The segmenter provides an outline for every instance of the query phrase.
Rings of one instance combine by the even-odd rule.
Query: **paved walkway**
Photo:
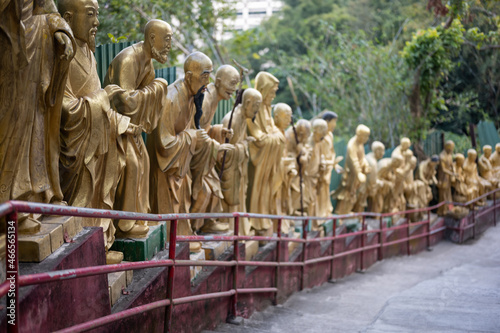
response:
[[[368,269],[365,274],[355,274],[341,280],[334,284],[327,283],[322,286],[294,294],[285,304],[275,307],[271,306],[262,312],[256,313],[241,326],[224,324],[216,328],[215,332],[284,332],[288,333],[327,332],[461,332],[500,332],[500,226],[490,228],[476,240],[470,241],[463,245],[457,245],[447,241],[443,241],[436,245],[432,252],[423,252],[413,256],[391,258],[377,263]]]

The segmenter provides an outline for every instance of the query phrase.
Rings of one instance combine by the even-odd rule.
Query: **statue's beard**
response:
[[[167,62],[168,58],[168,53],[165,53],[163,54],[154,47],[154,45],[151,46],[151,51],[153,59],[154,59],[163,64],[164,64]]]
[[[96,28],[92,28],[89,32],[88,45],[91,50],[91,51],[95,53],[96,48],[96,44],[95,35],[97,31],[97,29]]]

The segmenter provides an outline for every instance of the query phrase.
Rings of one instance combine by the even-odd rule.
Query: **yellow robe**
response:
[[[168,83],[162,78],[155,78],[154,69],[152,59],[145,67],[141,66],[142,49],[143,41],[123,50],[114,58],[109,67],[103,85],[115,84],[128,91],[123,94],[117,94],[113,99],[111,105],[118,112],[131,118],[132,123],[143,127],[144,131],[149,134],[155,129],[165,105]],[[124,144],[124,150],[126,154],[126,165],[119,184],[114,209],[119,210],[146,213],[151,211],[149,203],[149,181],[150,159],[142,135],[128,136]],[[120,220],[117,225],[122,231],[127,232],[134,226],[135,220]]]
[[[92,208],[105,209],[113,209],[115,195],[120,173],[126,163],[122,145],[122,135],[127,129],[131,119],[121,115],[111,109],[106,91],[102,90],[96,67],[96,62],[93,54],[85,43],[84,47],[77,47],[75,56],[70,65],[63,102],[60,137],[61,141],[60,170],[61,184],[65,199],[69,205]],[[99,226],[103,228],[104,235],[107,248],[111,246],[114,240],[114,227],[110,219],[90,219],[84,219],[85,226]]]

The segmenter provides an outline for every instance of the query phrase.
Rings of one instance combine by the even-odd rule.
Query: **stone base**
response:
[[[74,238],[82,229],[82,217],[54,216],[45,216],[42,220],[42,224],[62,225],[63,231],[64,241],[68,242]]]
[[[157,253],[165,248],[166,236],[166,222],[161,222],[157,225],[149,227],[149,232],[145,238],[130,238],[116,239],[110,250],[115,251],[123,252],[125,261],[146,261],[152,259]]]
[[[204,259],[211,260],[215,260],[223,253],[232,245],[232,242],[228,241],[210,241],[208,242],[202,242],[202,249],[204,250],[205,254],[205,255]],[[231,232],[225,232],[227,233],[216,234],[216,236],[231,236],[234,234]],[[204,236],[208,236],[210,234],[204,234]]]
[[[205,254],[206,256],[206,252],[204,251],[199,251],[201,252],[191,253],[190,254],[190,260],[204,260],[206,259]],[[201,266],[190,266],[190,272],[191,280],[192,280],[202,271],[203,267]]]
[[[131,284],[133,277],[133,271],[126,271],[116,272],[108,274],[108,287],[109,293],[110,305],[113,306],[121,296],[123,291],[127,286]]]
[[[42,223],[40,232],[34,235],[24,235],[20,234],[18,239],[19,249],[19,262],[40,262],[46,258],[64,243],[63,232],[63,226],[56,224],[46,224]]]
[[[257,241],[247,241],[249,240],[245,241],[245,260],[248,261],[249,261],[258,253],[259,249],[259,242]]]

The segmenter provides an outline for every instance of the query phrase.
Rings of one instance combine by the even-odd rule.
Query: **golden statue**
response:
[[[292,186],[292,182],[297,174],[296,158],[289,156],[287,146],[288,148],[288,142],[287,142],[283,151],[281,171],[282,171],[281,202],[282,200],[282,213],[286,215],[293,215],[294,211],[291,188]],[[292,119],[292,110],[290,106],[284,103],[279,103],[275,105],[273,112],[273,118],[276,125],[281,132],[285,136],[286,142],[289,139],[286,134],[286,129],[290,126]],[[290,226],[295,224],[294,222],[289,220],[282,220],[282,232],[286,234],[290,232]]]
[[[234,151],[228,151],[225,162],[224,170],[221,181],[221,187],[224,198],[222,202],[224,212],[247,212],[246,205],[246,200],[248,184],[248,166],[249,158],[248,145],[256,139],[247,135],[247,121],[253,121],[260,108],[262,101],[262,97],[259,91],[252,88],[247,88],[242,95],[242,103],[235,108],[232,121],[232,129],[234,134],[229,142],[235,146]],[[240,218],[240,224],[239,229],[241,235],[252,235],[251,226],[247,218]],[[227,114],[223,119],[223,126],[227,129],[229,122],[230,114]],[[220,160],[218,164],[220,169]]]
[[[455,161],[453,165],[453,169],[455,174],[455,179],[452,185],[454,189],[453,201],[456,202],[464,203],[473,199],[478,196],[477,190],[473,187],[468,187],[465,180],[466,176],[464,172],[463,167],[465,160],[464,154],[459,153],[455,155]]]
[[[378,182],[377,193],[372,202],[371,211],[377,213],[381,213],[392,212],[395,205],[392,194],[392,192],[396,185],[396,178],[398,174],[400,176],[399,169],[403,163],[403,157],[397,153],[396,155],[390,158],[384,158],[377,162],[377,180]]]
[[[0,2],[0,132],[0,202],[11,200],[19,200],[59,204],[63,203],[63,194],[60,186],[59,167],[59,134],[62,101],[69,63],[74,55],[75,43],[71,29],[58,13],[53,0],[39,1],[7,1]],[[27,214],[18,214],[18,233],[37,233],[40,229],[40,223],[34,217]]]
[[[282,180],[281,161],[285,147],[285,138],[281,131],[277,128],[271,115],[271,104],[276,95],[279,82],[274,76],[266,72],[259,72],[255,79],[255,89],[259,91],[262,95],[263,101],[254,122],[247,118],[248,131],[249,135],[254,137],[256,141],[250,143],[249,147],[251,163],[249,170],[249,178],[251,182],[249,189],[249,194],[250,202],[249,207],[251,213],[272,214],[281,215],[281,185]],[[262,235],[269,235],[272,231],[272,223],[270,219],[251,219],[251,223],[257,234]]]
[[[360,188],[360,193],[354,208],[353,211],[357,212],[361,212],[365,211],[365,208],[368,207],[368,211],[371,211],[372,202],[377,194],[377,162],[382,159],[385,153],[385,148],[384,144],[378,141],[374,141],[371,146],[371,152],[366,155],[366,160],[370,168],[370,171],[367,175],[367,180]]]
[[[487,192],[491,191],[494,189],[499,188],[500,179],[494,175],[494,169],[492,164],[490,160],[492,153],[492,147],[489,145],[485,145],[483,148],[483,153],[479,159],[478,164],[479,175],[484,179],[488,181],[492,185],[484,190]]]
[[[311,152],[311,148],[309,145],[309,138],[311,134],[311,122],[305,119],[300,119],[295,126],[297,137],[296,137],[292,126],[285,131],[286,145],[286,152],[288,156],[292,160],[289,173],[291,178],[290,181],[291,208],[288,210],[291,211],[291,215],[301,215],[301,208],[302,210],[300,199],[301,192],[300,187],[300,182],[299,167],[297,159],[298,157],[302,168],[302,178],[304,178],[304,168],[309,158]],[[305,192],[304,184],[303,182],[302,187],[303,200],[302,200],[304,212],[305,214],[307,211],[307,207],[309,203],[307,194]]]
[[[59,0],[58,9],[73,31],[76,42],[75,58],[71,61],[63,99],[60,135],[61,148],[60,159],[60,167],[61,187],[66,201],[72,206],[112,210],[120,173],[126,163],[122,147],[122,133],[133,135],[138,128],[130,123],[130,118],[122,115],[110,108],[110,98],[125,91],[114,84],[102,89],[96,68],[96,62],[93,53],[95,49],[95,36],[99,22],[97,18],[99,8],[96,0]],[[108,251],[114,241],[115,229],[111,219],[97,219],[85,218],[83,225],[88,226],[99,226],[103,228],[107,264],[118,263],[124,258],[122,252]]]
[[[438,182],[436,177],[437,171],[436,169],[439,163],[439,155],[432,155],[431,158],[421,162],[418,167],[418,170],[416,175],[418,180],[422,181],[425,186],[425,194],[426,202],[429,203],[433,198],[431,185],[436,185],[437,187]]]
[[[366,182],[366,175],[371,171],[365,156],[364,145],[368,140],[370,133],[370,129],[364,125],[358,125],[355,136],[350,139],[347,146],[345,169],[343,175],[341,183],[338,188],[333,194],[332,197],[338,200],[335,213],[341,215],[351,213],[357,200],[359,190],[362,184]]]
[[[195,153],[190,165],[193,182],[191,208],[191,213],[218,213],[222,212],[222,206],[221,201],[223,197],[221,190],[220,180],[215,167],[217,155],[206,156],[204,152],[215,151],[219,145],[219,140],[222,144],[225,138],[231,139],[233,131],[222,127],[220,125],[212,127],[211,123],[215,114],[218,105],[221,100],[229,100],[236,90],[241,78],[239,73],[233,66],[227,65],[222,65],[217,71],[215,77],[215,82],[208,85],[203,102],[203,112],[199,124],[202,129],[206,130],[211,137],[216,139],[205,141],[203,142],[210,147],[201,146]],[[215,233],[229,231],[229,223],[217,222],[212,219],[198,219],[190,221],[194,230],[201,229],[205,233]],[[191,128],[195,128],[194,121]]]
[[[341,172],[341,167],[337,164],[344,158],[341,156],[336,158],[333,133],[336,127],[338,117],[336,113],[331,111],[324,111],[320,117],[327,122],[328,128],[328,132],[321,143],[322,160],[321,165],[317,188],[317,206],[316,210],[317,216],[324,217],[332,216],[333,210],[330,194],[330,186],[332,173],[334,169],[338,172]]]
[[[495,152],[489,157],[493,170],[493,175],[498,179],[500,179],[500,143],[497,143],[495,147]]]
[[[311,124],[311,134],[308,142],[311,152],[307,161],[303,167],[304,173],[304,195],[307,199],[307,216],[318,216],[317,209],[317,192],[318,182],[320,175],[320,170],[325,168],[325,166],[322,162],[322,152],[323,148],[321,143],[328,134],[328,125],[326,121],[322,119],[314,119]],[[321,225],[325,221],[313,220],[312,223],[312,230],[319,230]]]
[[[439,195],[439,202],[448,201],[452,202],[452,197],[451,188],[452,184],[455,180],[455,174],[453,170],[453,159],[452,154],[454,150],[455,145],[453,141],[449,140],[445,142],[444,149],[439,156],[439,162],[437,174],[438,184],[437,184]],[[448,205],[444,205],[438,208],[437,214],[442,216],[446,214],[448,210]]]
[[[143,131],[149,134],[157,127],[158,122],[165,107],[168,83],[163,78],[155,78],[153,59],[163,64],[168,60],[168,56],[171,46],[172,30],[169,24],[160,20],[150,20],[145,27],[145,40],[124,49],[114,58],[109,67],[104,80],[104,86],[115,84],[126,90],[125,93],[115,95],[111,102],[113,108],[118,112],[131,118],[131,122],[141,127]],[[150,185],[149,181],[150,159],[142,135],[142,131],[138,131],[137,135],[129,136],[124,141],[124,149],[126,156],[126,165],[121,175],[116,195],[114,209],[119,210],[146,213],[151,212],[149,200]],[[122,238],[130,237],[135,238],[144,237],[149,230],[145,221],[119,220],[114,222],[118,228],[117,237]]]
[[[417,166],[417,158],[413,154],[412,150],[408,150],[405,155],[409,156],[408,166],[406,173],[404,184],[404,191],[406,202],[406,209],[410,210],[427,207],[432,199],[432,193],[430,187],[420,179],[414,179],[414,171]],[[410,214],[410,220],[414,222],[422,220],[424,212],[416,212]]]
[[[203,91],[208,84],[210,75],[213,69],[211,60],[204,54],[196,51],[188,56],[184,64],[185,77],[178,80],[168,86],[168,92],[165,102],[165,108],[162,114],[157,127],[148,138],[147,143],[149,155],[151,159],[150,186],[150,198],[152,213],[190,213],[192,181],[190,175],[190,163],[195,153],[204,154],[209,158],[226,149],[227,145],[210,145],[212,140],[204,129],[192,129],[195,114],[201,109],[203,101]],[[192,235],[193,231],[189,221],[180,221],[178,231],[178,235]],[[192,242],[190,246],[191,251],[201,251],[201,244]],[[203,151],[201,147],[205,147],[207,151]]]
[[[472,198],[475,198],[484,194],[487,192],[486,189],[491,187],[491,183],[479,176],[476,162],[477,154],[476,149],[469,149],[467,152],[467,158],[464,163],[463,168],[464,173],[465,177],[465,182],[468,187],[472,190]],[[476,204],[481,205],[485,205],[485,199],[482,199]]]

